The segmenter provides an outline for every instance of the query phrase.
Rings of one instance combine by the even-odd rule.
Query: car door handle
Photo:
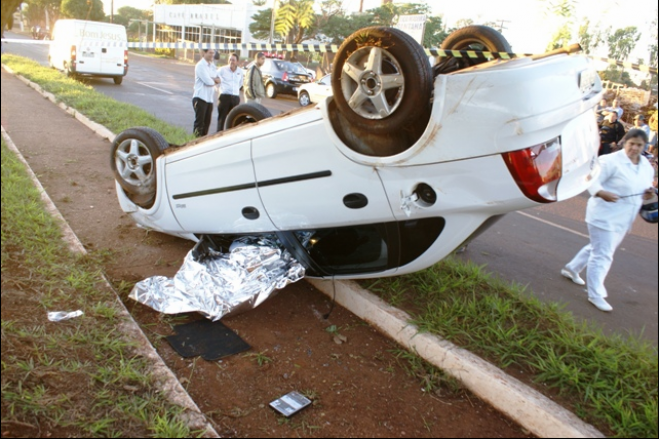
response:
[[[368,200],[366,196],[360,193],[352,193],[347,195],[343,198],[343,202],[345,206],[351,209],[359,209],[364,207],[368,205]]]

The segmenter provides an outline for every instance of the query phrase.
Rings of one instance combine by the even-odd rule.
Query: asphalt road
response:
[[[633,232],[627,236],[618,252],[606,283],[609,294],[608,300],[615,309],[612,313],[600,312],[587,302],[585,290],[560,276],[559,271],[588,240],[586,226],[583,221],[587,198],[586,193],[570,200],[510,214],[472,242],[460,257],[471,260],[504,279],[526,285],[528,292],[542,300],[561,303],[577,317],[593,321],[607,332],[638,334],[658,346],[658,266],[658,226],[644,223],[641,219],[636,222]],[[134,104],[170,123],[192,131],[193,115],[191,104],[193,65],[131,54],[129,58],[129,72],[122,85],[118,86],[108,79],[92,79],[88,82],[99,91],[118,100]],[[32,58],[47,66],[47,46],[10,43],[5,46],[6,52]],[[265,104],[274,115],[299,106],[295,97],[279,97],[274,100],[266,100]],[[6,38],[26,38],[7,32]]]
[[[117,100],[138,106],[153,114],[160,119],[173,125],[180,126],[192,133],[194,117],[192,105],[192,92],[194,76],[194,65],[187,63],[141,55],[129,52],[129,70],[121,85],[115,85],[112,79],[100,78],[84,78],[85,82],[92,86],[97,90]],[[5,47],[6,52],[24,56],[35,60],[43,65],[48,67],[48,45],[8,43]],[[296,96],[280,95],[275,99],[267,99],[262,103],[275,115],[300,107]],[[33,41],[29,37],[5,31],[5,37]],[[211,130],[216,130],[217,108],[215,108]]]

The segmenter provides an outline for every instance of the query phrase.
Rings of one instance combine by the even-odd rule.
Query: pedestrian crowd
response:
[[[234,53],[230,54],[227,65],[217,68],[214,63],[215,53],[214,49],[201,49],[202,56],[195,68],[195,78],[192,103],[195,115],[193,130],[194,135],[198,137],[205,136],[209,132],[214,105],[214,95],[219,94],[218,105],[217,132],[223,131],[226,119],[232,109],[240,104],[240,93],[243,88],[245,102],[259,105],[266,94],[260,69],[264,62],[266,56],[260,52],[255,55],[255,63],[246,71],[238,65],[238,55]]]

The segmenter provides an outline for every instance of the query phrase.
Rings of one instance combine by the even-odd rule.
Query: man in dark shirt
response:
[[[618,120],[618,113],[615,111],[609,111],[603,120],[599,125],[600,133],[600,146],[599,155],[608,154],[615,151],[617,147],[617,143],[624,137],[625,133],[624,127]]]

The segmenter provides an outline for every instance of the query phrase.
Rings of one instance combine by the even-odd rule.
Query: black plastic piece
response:
[[[251,347],[232,330],[219,321],[213,322],[206,319],[202,319],[189,323],[173,327],[177,335],[166,336],[166,339],[177,353],[185,358],[199,356],[208,361],[214,361],[224,357],[249,350]]]
[[[255,220],[259,218],[260,214],[257,208],[249,206],[242,209],[242,215],[247,219],[251,220]]]
[[[430,205],[434,205],[437,200],[437,194],[428,184],[422,183],[416,187],[415,192],[422,201]]]
[[[366,196],[360,193],[352,193],[347,195],[343,198],[343,202],[346,207],[353,209],[359,209],[368,206],[368,200]]]

